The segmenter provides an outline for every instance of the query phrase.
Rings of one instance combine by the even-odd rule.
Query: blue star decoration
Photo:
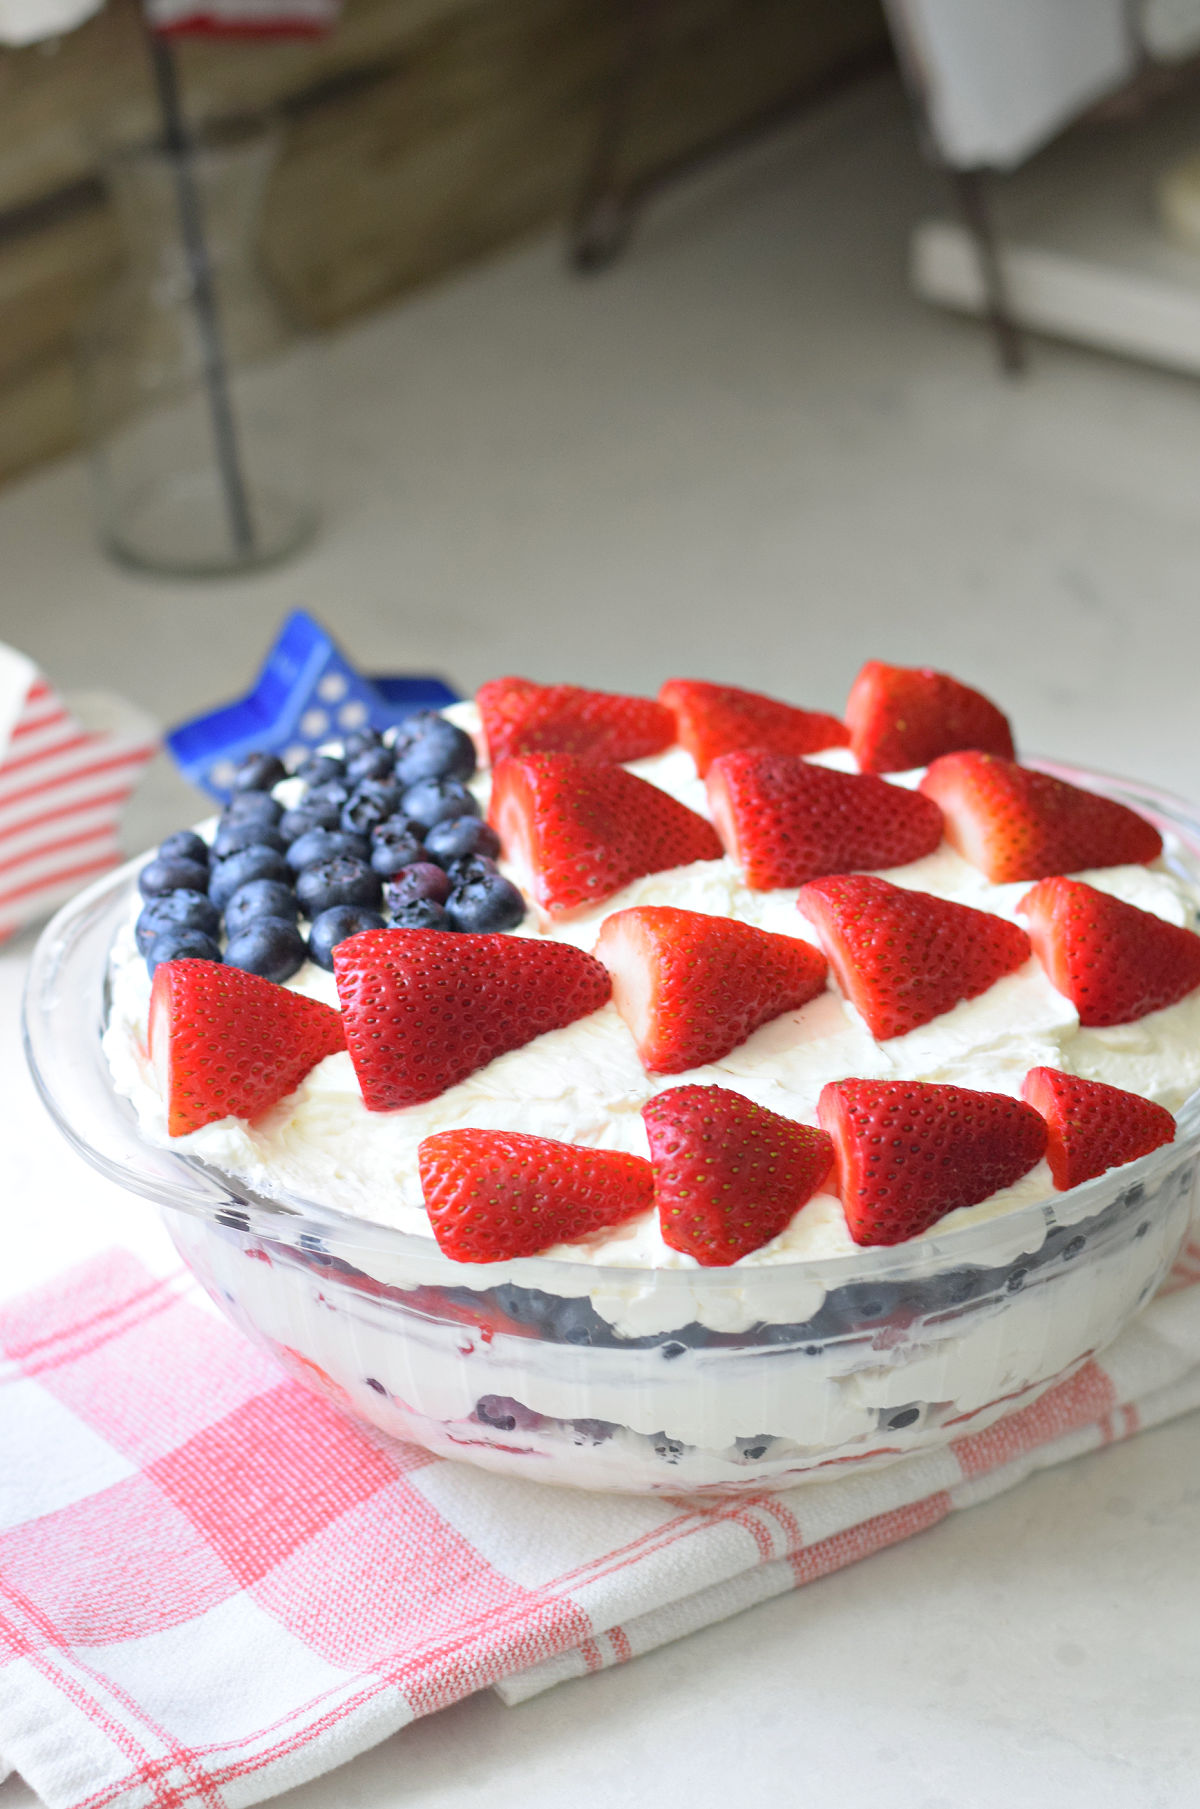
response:
[[[361,675],[321,624],[302,610],[287,617],[251,690],[240,699],[172,728],[164,739],[183,775],[222,803],[228,799],[237,765],[249,752],[262,751],[277,754],[290,769],[318,745],[365,727],[383,730],[421,709],[442,708],[460,696],[443,679],[430,675]]]

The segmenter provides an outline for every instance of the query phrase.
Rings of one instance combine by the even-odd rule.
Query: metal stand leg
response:
[[[217,466],[221,482],[232,546],[236,554],[247,557],[254,549],[255,535],[230,392],[229,373],[201,200],[193,164],[194,145],[185,117],[173,49],[168,40],[156,32],[139,6],[163,125],[165,147],[174,172],[178,218],[188,266]]]
[[[999,259],[991,213],[986,170],[948,168],[948,174],[962,218],[973,239],[984,286],[984,313],[992,331],[1000,370],[1006,376],[1017,376],[1025,370],[1027,361],[1024,338],[1011,311],[1004,274]]]
[[[634,188],[622,186],[616,173],[633,102],[657,43],[665,0],[627,0],[629,12],[625,51],[611,85],[569,233],[568,256],[572,267],[583,274],[609,266],[626,246],[633,227],[637,198]]]

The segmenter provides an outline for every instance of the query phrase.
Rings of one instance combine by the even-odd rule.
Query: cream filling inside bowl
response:
[[[326,1058],[291,1095],[253,1125],[230,1117],[182,1138],[168,1139],[164,1105],[147,1051],[148,976],[134,940],[135,908],[111,951],[111,1015],[103,1043],[117,1090],[131,1100],[144,1136],[237,1177],[258,1193],[292,1194],[404,1232],[431,1237],[417,1174],[417,1146],[431,1132],[464,1126],[505,1129],[647,1156],[641,1105],[656,1092],[682,1084],[716,1084],[733,1089],[794,1120],[816,1123],[816,1101],[824,1083],[851,1075],[941,1081],[1018,1096],[1026,1069],[1044,1063],[1145,1094],[1175,1111],[1200,1084],[1200,991],[1131,1025],[1084,1031],[1071,1003],[1054,990],[1036,961],[906,1036],[878,1043],[835,985],[807,1006],[772,1021],[718,1063],[675,1076],[644,1073],[625,1023],[612,1005],[501,1057],[431,1102],[384,1115],[367,1112],[347,1053]],[[536,922],[534,911],[513,935],[551,936],[590,950],[608,913],[635,904],[667,904],[723,915],[816,942],[812,926],[797,912],[795,890],[753,893],[728,857],[639,878],[594,911],[561,925]],[[748,1298],[729,1296],[727,1312],[740,1322],[753,1323],[753,1275],[764,1268],[856,1253],[839,1200],[825,1192],[808,1201],[778,1238],[742,1259]],[[1200,886],[1175,846],[1156,865],[1102,868],[1077,876],[1173,923],[1194,926],[1200,916]],[[891,881],[1012,918],[1028,884],[993,885],[945,844],[934,855],[882,875]],[[554,1246],[544,1256],[587,1265],[653,1270],[698,1270],[695,1260],[664,1245],[654,1214],[580,1243]],[[1014,1186],[940,1221],[928,1236],[1002,1216],[1055,1193],[1043,1162]],[[706,815],[706,798],[689,756],[677,747],[629,768]],[[654,1288],[624,1287],[617,1302],[601,1284],[592,1299],[607,1318],[617,1311],[629,1336],[655,1331]],[[309,962],[288,985],[336,1006],[333,976]],[[478,729],[473,705],[461,704],[446,713],[469,729]],[[817,759],[852,770],[852,758],[841,748]],[[903,774],[895,782],[912,786],[920,774]],[[486,773],[475,784],[486,797]]]

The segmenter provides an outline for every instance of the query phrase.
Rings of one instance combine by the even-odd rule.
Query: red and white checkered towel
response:
[[[371,1435],[295,1384],[196,1299],[188,1278],[154,1276],[125,1252],[107,1253],[0,1311],[0,1766],[14,1767],[53,1809],[238,1809],[332,1769],[412,1720],[489,1685],[513,1704],[564,1679],[610,1666],[855,1561],[1019,1483],[1026,1475],[1200,1406],[1200,1244],[1193,1242],[1160,1296],[1104,1356],[1024,1410],[942,1452],[905,1459],[885,1470],[719,1505],[581,1494],[495,1476]]]

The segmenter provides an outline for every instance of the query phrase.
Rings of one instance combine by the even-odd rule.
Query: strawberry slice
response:
[[[852,775],[813,765],[802,758],[748,750],[720,756],[708,772],[707,790],[714,821],[726,846],[741,867],[746,885],[757,890],[796,886],[826,874],[905,865],[935,851],[942,838],[942,816],[931,800],[871,775]]]
[[[508,677],[486,682],[476,696],[491,764],[513,755],[532,753],[566,753],[594,761],[620,763],[656,754],[675,742],[675,722],[669,710],[654,700],[589,690],[571,685],[541,685],[522,678]]]
[[[1073,1076],[1043,1065],[1028,1071],[1022,1088],[1024,1099],[1044,1118],[1047,1128],[1047,1157],[1057,1191],[1067,1190],[1114,1167],[1124,1165],[1175,1139],[1175,1118],[1163,1107],[1139,1095],[1099,1082]]]
[[[661,687],[658,698],[674,715],[678,740],[693,759],[699,776],[705,776],[714,759],[723,754],[749,747],[784,754],[805,755],[849,742],[847,726],[834,716],[795,707],[758,693],[696,680],[672,679]]]
[[[534,1255],[557,1243],[577,1241],[650,1210],[654,1202],[651,1166],[644,1158],[511,1132],[465,1128],[435,1134],[421,1141],[418,1152],[419,1174],[434,1235],[443,1253],[459,1262],[488,1263]]]
[[[818,1116],[836,1148],[839,1188],[851,1237],[861,1245],[894,1245],[919,1235],[952,1211],[976,1204],[1016,1182],[1043,1157],[1046,1143],[1046,1125],[1033,1108],[1007,1096],[943,1084],[851,1078],[825,1085],[818,1100]]]
[[[1017,910],[1028,919],[1032,945],[1053,986],[1076,1005],[1081,1025],[1092,1027],[1128,1023],[1179,1001],[1200,984],[1200,936],[1082,882],[1058,876],[1038,883],[1022,899]]]
[[[820,953],[799,939],[765,931],[737,921],[673,907],[635,907],[609,915],[602,926],[594,952],[612,974],[614,1002],[634,1036],[643,1066],[652,1073],[675,1073],[721,1059],[770,1019],[803,1006],[825,988],[826,964]]]
[[[960,752],[935,760],[921,782],[920,791],[938,804],[944,815],[946,839],[962,856],[996,883],[1032,879],[1084,869],[1154,861],[1162,851],[1162,838],[1152,824],[1128,807],[1052,776],[985,753]]]
[[[868,660],[857,676],[847,701],[846,717],[851,747],[861,771],[877,773],[907,770],[927,765],[936,758],[962,749],[976,749],[1013,759],[1014,744],[1008,719],[987,697],[950,676],[930,669],[910,669]]]
[[[178,959],[161,963],[154,972],[149,1015],[149,1050],[168,1113],[168,1135],[177,1137],[229,1116],[252,1121],[291,1092],[317,1063],[345,1047],[341,1016],[329,1006],[247,972],[202,959]]]
[[[830,1173],[834,1153],[829,1138],[818,1129],[790,1121],[735,1092],[716,1086],[684,1086],[665,1091],[648,1101],[642,1110],[651,1150],[655,1196],[664,1243],[706,1266],[730,1265],[780,1234]]]
[[[796,902],[800,911],[813,923],[842,991],[861,1014],[873,1036],[881,1040],[902,1035],[981,993],[1029,959],[1032,945],[1023,930],[998,916],[863,874],[819,878],[803,887]]]
[[[596,905],[641,875],[722,856],[721,844],[711,824],[660,789],[616,766],[601,765],[566,754],[526,755],[503,761],[494,772],[489,814],[522,889],[554,917],[564,917]]]
[[[503,1054],[593,1012],[609,999],[611,987],[607,971],[591,956],[570,945],[498,934],[448,933],[436,930],[395,928],[360,932],[334,948],[334,968],[348,1047],[368,1110],[382,1112],[432,1099]]]

